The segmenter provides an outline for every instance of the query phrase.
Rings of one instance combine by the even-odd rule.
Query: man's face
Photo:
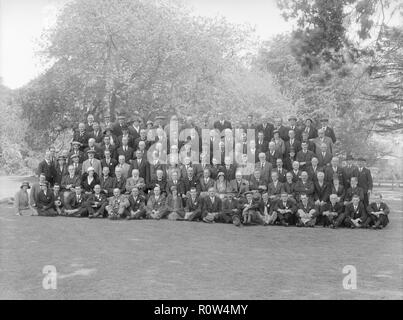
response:
[[[80,195],[82,191],[81,187],[80,186],[76,186],[75,189],[75,191],[76,195]]]
[[[68,171],[71,176],[74,175],[75,169],[74,171],[74,167],[70,167],[69,166]]]
[[[139,142],[138,147],[139,145],[139,149],[143,151],[144,149],[145,151],[145,145],[144,141],[140,141],[142,142]]]
[[[94,190],[95,194],[100,194],[101,189],[100,185],[96,185],[95,187],[94,185]]]
[[[236,176],[236,180],[240,181],[242,178],[242,174],[238,172],[237,171],[235,178]]]
[[[334,204],[337,202],[337,196],[336,195],[332,195],[331,197],[330,195],[330,201],[333,205]]]
[[[355,178],[351,178],[351,185],[353,188],[357,186],[357,179]]]
[[[155,187],[154,190],[154,194],[157,196],[161,195],[160,194],[160,188],[159,187]]]
[[[116,177],[120,178],[122,176],[122,172],[121,172],[120,168],[116,168],[118,169],[115,169],[115,173]]]
[[[93,115],[88,115],[87,119],[88,123],[92,123],[94,120],[94,119]]]
[[[108,167],[104,167],[103,170],[103,174],[104,176],[108,176],[109,174],[109,168]]]
[[[104,144],[109,145],[110,144],[110,140],[109,136],[105,136],[104,139]]]
[[[109,159],[110,157],[110,151],[105,151],[104,155],[105,153],[105,158]]]
[[[320,147],[322,152],[326,152],[327,148],[327,146],[325,145],[321,145]]]
[[[54,190],[57,194],[60,190],[60,186],[58,185],[54,185]]]
[[[50,160],[51,158],[51,152],[50,151],[46,151],[45,154],[45,158],[46,160]]]
[[[140,136],[143,140],[146,136],[146,130],[142,129],[140,131]]]
[[[156,175],[157,173],[157,178],[160,179],[162,179],[163,175],[163,171],[161,170],[157,170]]]
[[[354,206],[358,206],[358,204],[360,200],[358,197],[353,197],[352,202]]]
[[[55,150],[52,146],[49,150],[52,157],[53,156],[54,156],[56,151]]]
[[[193,168],[189,167],[191,168],[188,168],[187,172],[189,177],[193,177]]]
[[[378,205],[380,203],[382,199],[380,195],[376,195],[375,197],[375,201]]]
[[[139,177],[139,173],[138,170],[133,170],[132,173],[132,177],[136,179]]]
[[[133,188],[131,194],[132,192],[133,197],[137,197],[139,193],[139,192],[138,188]]]
[[[302,134],[302,139],[303,141],[307,141],[308,139],[308,133],[305,132],[305,130]]]
[[[125,162],[125,157],[123,156],[119,156],[118,160],[119,158],[119,163],[122,164],[126,163]]]
[[[291,173],[287,173],[286,175],[286,179],[289,184],[290,182],[291,184],[292,180],[293,177]]]
[[[99,124],[95,122],[93,124],[93,129],[94,131],[98,131],[99,129]]]
[[[282,123],[281,119],[275,119],[275,125],[276,127],[280,127]]]
[[[76,164],[80,163],[79,162],[79,158],[78,157],[74,157],[73,159],[73,163]]]
[[[120,189],[115,188],[113,191],[113,195],[116,197],[119,197],[120,193]]]
[[[142,157],[142,152],[138,150],[137,149],[136,154],[137,159],[141,159]]]
[[[192,198],[196,198],[197,193],[195,189],[191,189],[190,194]]]
[[[292,130],[290,130],[288,134],[290,138],[290,139],[294,139],[295,137],[295,132]]]
[[[276,162],[277,168],[282,168],[283,163],[281,159],[277,159]]]
[[[269,198],[268,193],[263,193],[262,197],[263,201],[267,202]]]
[[[247,201],[250,202],[252,201],[252,194],[247,194],[246,197]]]
[[[46,191],[47,190],[47,186],[45,185],[41,185],[40,187],[42,191]]]
[[[122,143],[125,147],[126,145],[127,147],[128,141],[127,137],[123,137],[122,139]]]
[[[312,166],[316,167],[318,164],[318,159],[316,158],[312,158],[311,162]]]
[[[278,179],[278,175],[277,172],[273,172],[271,176],[272,179],[275,183]]]
[[[124,119],[119,118],[118,121],[119,125],[123,125],[124,123]]]
[[[177,172],[173,171],[175,172],[172,172],[171,177],[172,175],[172,180],[177,180],[178,175]]]
[[[265,162],[266,161],[266,157],[265,154],[259,154],[259,161],[261,162]]]
[[[78,127],[80,132],[81,132],[81,133],[85,131],[85,125],[82,123],[80,123]]]
[[[305,205],[308,203],[308,199],[306,195],[302,195],[301,198],[302,203]]]
[[[298,170],[299,168],[299,163],[297,162],[293,162],[292,166],[293,168],[293,170]]]
[[[207,192],[209,192],[209,195],[210,197],[214,197],[215,195],[215,191],[212,189],[211,189]]]
[[[260,179],[260,177],[261,175],[259,170],[255,170],[257,171],[254,171],[254,176],[256,179]]]
[[[281,194],[281,200],[284,202],[286,202],[288,198],[288,195],[286,194]]]
[[[308,178],[308,176],[306,172],[304,172],[301,174],[301,178],[303,182],[306,182]]]
[[[319,171],[317,175],[318,181],[323,182],[324,178],[324,173],[320,172]]]
[[[95,140],[93,139],[89,139],[88,143],[90,147],[93,147],[95,143]]]
[[[301,145],[302,147],[303,152],[307,152],[308,147],[306,143],[304,143]]]
[[[295,119],[290,119],[289,122],[291,127],[295,127],[296,123]]]
[[[275,144],[271,142],[269,144],[269,149],[270,151],[274,151],[275,147]]]
[[[324,131],[323,130],[319,130],[318,132],[318,136],[321,138],[325,137],[324,136]]]
[[[358,161],[358,166],[360,167],[364,167],[365,166],[365,162],[363,161]]]
[[[94,153],[90,152],[89,154],[88,152],[88,158],[90,159],[94,159]]]
[[[208,178],[209,176],[209,170],[204,170],[203,173],[204,178]]]
[[[263,141],[264,137],[263,133],[259,132],[258,135],[258,137],[259,141]]]
[[[333,167],[337,167],[338,165],[338,161],[339,163],[338,159],[333,158],[331,161],[331,163]]]

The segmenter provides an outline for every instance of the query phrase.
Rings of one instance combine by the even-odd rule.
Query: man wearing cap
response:
[[[27,190],[31,188],[28,181],[24,181],[21,185],[19,191],[15,194],[14,199],[14,208],[15,206],[17,212],[16,215],[20,216],[24,215],[21,213],[25,212],[29,212],[31,214],[29,215],[34,215],[34,211],[33,210],[29,204],[29,198]]]
[[[57,214],[56,210],[55,209],[54,199],[54,195],[52,191],[48,188],[48,182],[41,182],[40,184],[41,190],[38,195],[36,206],[38,213],[39,216],[56,216]]]
[[[102,172],[102,170],[101,161],[95,158],[95,153],[97,153],[93,150],[89,150],[87,151],[88,159],[83,162],[82,166],[82,170],[81,175],[82,175],[87,172],[88,168],[91,167],[93,168],[98,177],[101,176]]]
[[[74,169],[75,175],[79,176],[81,179],[82,171],[82,163],[79,163],[79,156],[78,158],[77,154],[72,154],[71,157],[71,165],[72,165]]]
[[[322,128],[321,128],[324,132],[325,136],[331,138],[332,142],[335,143],[336,143],[336,137],[333,128],[329,127],[328,126],[328,118],[322,118],[321,121]]]
[[[112,133],[117,137],[121,136],[123,132],[122,129],[122,127],[126,125],[125,120],[126,122],[126,117],[123,115],[118,115],[117,119],[117,123],[115,123],[112,127]]]
[[[69,154],[69,164],[71,164],[73,160],[73,158],[72,156],[74,155],[78,157],[78,163],[80,163],[80,164],[85,160],[83,151],[80,150],[81,144],[79,141],[73,141],[71,144],[72,148]]]
[[[107,196],[101,192],[101,187],[98,183],[94,187],[94,193],[88,196],[87,200],[86,201],[87,209],[89,218],[102,218],[106,217],[106,213],[105,210],[107,203]]]
[[[362,188],[364,193],[364,196],[363,203],[366,209],[369,205],[369,198],[372,192],[373,186],[373,182],[371,173],[369,169],[365,167],[366,163],[366,159],[362,157],[358,159],[358,166],[353,175],[358,178],[357,179],[358,183],[358,187]]]
[[[62,180],[64,176],[68,174],[67,163],[66,165],[65,157],[61,155],[60,154],[57,158],[57,163],[55,167],[55,183],[57,183],[60,185]]]
[[[305,125],[303,131],[307,132],[309,141],[311,139],[315,139],[318,135],[317,130],[313,125],[313,121],[311,118],[307,118],[305,121]]]
[[[45,155],[44,160],[39,163],[37,171],[38,175],[43,174],[45,175],[46,181],[53,185],[56,174],[55,169],[51,162],[51,153],[49,150],[45,152]]]
[[[84,150],[88,145],[88,140],[90,137],[89,133],[86,132],[84,123],[79,123],[78,127],[78,131],[75,132],[73,136],[73,141],[76,141],[81,143],[80,146],[80,151],[84,151]]]

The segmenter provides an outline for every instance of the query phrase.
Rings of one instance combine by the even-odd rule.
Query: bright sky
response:
[[[67,0],[0,0],[0,76],[4,85],[14,89],[22,86],[37,76],[44,68],[35,56],[36,41],[40,36],[43,28],[53,23],[58,11]],[[265,39],[289,29],[287,23],[282,19],[276,6],[275,0],[186,0],[194,10],[196,14],[203,16],[213,16],[221,15],[227,18],[230,22],[239,23],[249,23],[256,27],[256,32],[261,38]]]

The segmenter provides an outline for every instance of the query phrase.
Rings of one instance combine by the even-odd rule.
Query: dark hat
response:
[[[366,162],[366,159],[362,157],[360,157],[356,160]]]
[[[170,190],[173,191],[173,190],[177,190],[177,187],[173,185],[174,186],[171,186]]]
[[[48,184],[48,181],[43,181],[45,182],[40,182],[39,185],[42,186],[48,186],[49,182]]]
[[[82,144],[82,143],[78,141],[75,141],[71,142],[71,145],[77,145],[81,146]]]
[[[327,122],[330,120],[327,118],[323,118],[319,121],[322,122]]]
[[[149,120],[146,122],[146,125],[150,125],[149,124],[153,125],[153,121]]]
[[[162,120],[166,119],[166,117],[161,115],[159,115],[155,117],[155,120]]]
[[[289,151],[292,152],[290,151],[295,152],[295,148],[294,147],[290,147]]]
[[[126,119],[126,116],[124,115],[119,115],[118,114],[117,119]]]
[[[27,186],[28,189],[30,189],[30,185],[28,181],[23,181],[20,188],[24,187],[22,186]]]
[[[251,191],[248,191],[244,193],[245,196],[251,194],[249,195],[253,195],[255,193]]]
[[[62,155],[59,155],[57,158],[57,160],[66,160],[66,157]]]
[[[297,121],[297,117],[294,115],[290,116],[289,115],[288,121],[293,120]]]
[[[347,161],[352,160],[354,160],[353,156],[351,155],[347,155],[346,158]]]
[[[71,159],[75,158],[79,158],[79,156],[80,155],[76,154],[73,153],[70,157]]]
[[[124,130],[128,130],[129,129],[127,125],[123,125],[121,128],[122,132]]]
[[[217,178],[220,176],[225,176],[224,172],[220,171],[219,173],[218,171]]]
[[[305,122],[308,120],[312,121],[310,122],[313,123],[313,122],[312,118],[307,117],[305,120]]]
[[[106,118],[110,118],[110,115],[108,114],[106,114],[102,117]]]
[[[279,129],[278,131],[277,129],[273,131],[273,136],[275,133],[279,133]]]
[[[94,154],[97,152],[94,150],[89,149],[88,151],[87,149],[87,154],[93,153]]]

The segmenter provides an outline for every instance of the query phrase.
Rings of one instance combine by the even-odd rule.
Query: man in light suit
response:
[[[102,168],[101,161],[97,159],[95,159],[95,155],[96,151],[94,150],[89,150],[87,151],[88,159],[83,162],[82,166],[82,170],[81,175],[82,175],[86,172],[89,167],[93,167],[94,168],[94,172],[100,177],[102,173]]]

